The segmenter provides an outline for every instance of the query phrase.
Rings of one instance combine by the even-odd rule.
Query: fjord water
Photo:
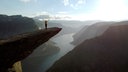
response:
[[[26,58],[23,62],[22,60],[23,64],[22,63],[23,67],[23,72],[46,72],[46,70],[50,68],[54,63],[55,62],[61,58],[63,56],[73,49],[75,47],[71,44],[70,44],[73,40],[72,35],[73,37],[74,33],[69,33],[71,34],[66,34],[56,37],[55,37],[50,40],[56,43],[55,46],[61,49],[55,53],[51,54],[48,56],[38,55],[40,56],[34,56],[35,54],[30,57]],[[40,52],[38,53],[42,54],[44,53],[40,53],[43,51],[39,52],[41,51],[36,51],[36,53]],[[41,50],[40,48],[39,50]]]
[[[53,65],[53,63],[63,56],[74,48],[75,47],[71,44],[69,43],[73,41],[73,37],[72,39],[73,34],[74,33],[70,34],[66,34],[52,39],[52,42],[53,40],[60,49],[61,50],[57,53],[45,59],[46,60],[42,62],[41,66],[38,71],[39,72],[45,72],[49,67]]]

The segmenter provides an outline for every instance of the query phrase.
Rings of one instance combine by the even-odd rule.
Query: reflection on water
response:
[[[62,56],[74,48],[75,47],[71,44],[70,44],[73,40],[72,36],[74,35],[72,34],[68,34],[61,36],[54,39],[52,40],[57,43],[57,46],[61,49],[59,53],[59,56]]]
[[[67,34],[53,39],[51,40],[57,43],[55,44],[60,48],[60,52],[47,58],[48,59],[44,59],[46,60],[42,62],[41,66],[42,66],[39,71],[40,72],[44,72],[51,66],[52,66],[53,63],[61,57],[74,48],[75,47],[71,44],[69,43],[73,41],[72,35],[74,34]]]

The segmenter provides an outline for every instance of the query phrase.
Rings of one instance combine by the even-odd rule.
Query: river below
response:
[[[56,47],[57,45],[60,49],[59,53],[56,54],[47,58],[43,63],[42,61],[42,67],[40,71],[40,72],[44,72],[50,67],[54,64],[54,62],[61,58],[63,56],[74,48],[75,47],[71,44],[70,44],[73,40],[72,36],[74,35],[72,34],[65,34],[67,35],[63,35],[53,39],[51,40],[54,41],[56,43]]]
[[[56,61],[66,54],[74,48],[75,47],[71,44],[70,44],[73,40],[72,36],[75,35],[73,33],[71,34],[67,34],[54,38],[53,38],[50,40],[56,43],[55,45],[60,48],[60,51],[47,57],[40,56],[39,58],[38,56],[36,57],[37,56],[28,58],[27,59],[23,61],[23,72],[46,72],[46,70],[52,66]]]

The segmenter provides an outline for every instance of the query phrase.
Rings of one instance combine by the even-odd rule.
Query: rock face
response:
[[[22,34],[16,35],[6,39],[0,40],[0,72],[4,72],[16,62],[20,60],[22,60],[28,56],[28,55],[32,53],[32,51],[40,45],[44,43],[50,39],[52,37],[58,33],[61,29],[62,28],[49,28],[47,29],[34,31],[34,32]]]
[[[119,25],[111,26],[100,36],[90,39],[86,40],[79,45],[73,50],[64,56],[53,65],[47,72],[128,72],[128,22],[127,25]]]

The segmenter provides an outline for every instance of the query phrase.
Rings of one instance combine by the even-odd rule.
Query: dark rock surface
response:
[[[52,37],[58,33],[61,29],[62,28],[47,28],[49,29],[39,30],[32,32],[21,34],[10,37],[6,39],[1,39],[0,42],[0,72],[4,72],[16,62],[20,60],[22,60],[32,53],[34,49],[38,47],[40,45],[44,43],[50,39]]]
[[[124,23],[124,25],[120,22],[116,24],[121,24],[119,25],[110,26],[110,27],[100,36],[90,39],[86,40],[79,45],[73,50],[64,56],[53,65],[47,72],[128,72],[128,24],[127,22]],[[125,25],[126,23],[127,23],[127,25]]]

